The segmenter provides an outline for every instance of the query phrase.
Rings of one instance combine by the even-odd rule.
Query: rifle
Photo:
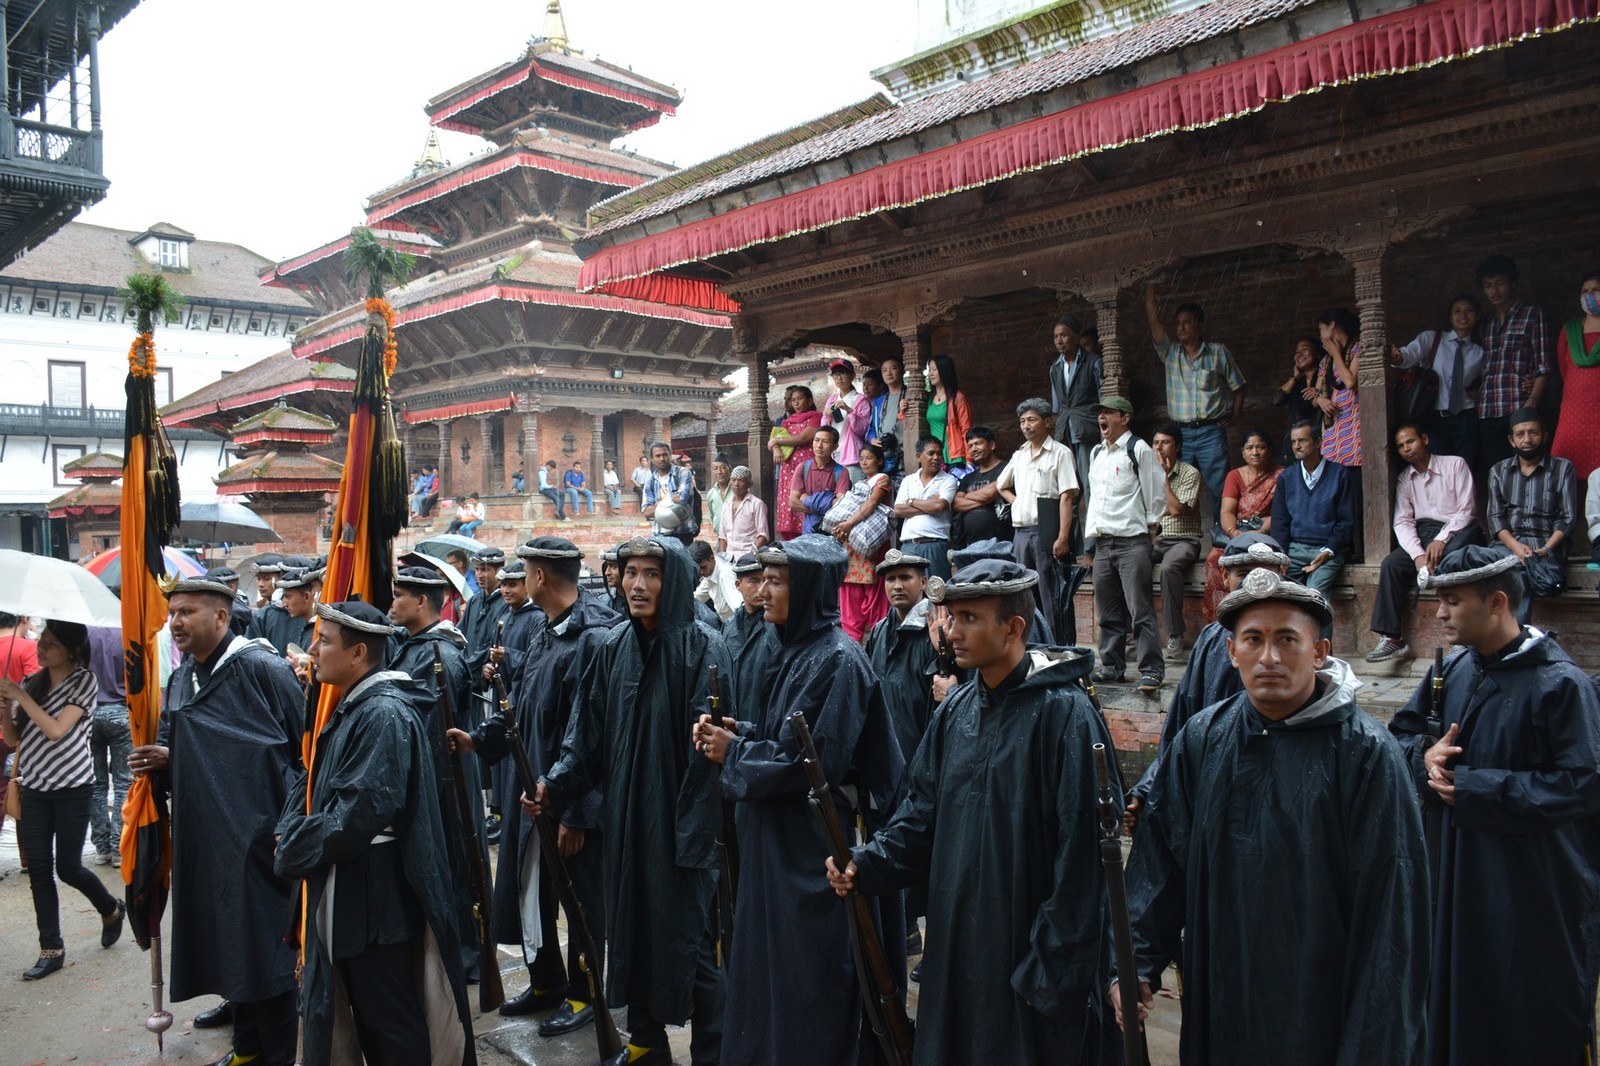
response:
[[[730,801],[721,798],[719,786],[717,844],[719,855],[719,867],[717,897],[718,921],[717,966],[726,968],[733,930],[733,916],[736,894],[738,851],[737,842],[730,837],[729,828],[733,821]],[[714,725],[720,728],[722,723],[719,667],[713,663],[709,668],[709,706]],[[720,765],[716,771],[720,782]]]
[[[1426,725],[1427,733],[1424,738],[1423,752],[1434,745],[1443,733],[1444,667],[1444,648],[1438,645],[1435,652],[1434,669],[1431,681],[1429,711],[1426,717]]]
[[[1121,850],[1121,812],[1112,793],[1107,749],[1102,742],[1092,746],[1098,789],[1098,810],[1101,833],[1100,844],[1101,858],[1104,869],[1118,976],[1118,990],[1121,1007],[1124,1063],[1128,1066],[1145,1066],[1148,1060],[1143,1028],[1139,1018],[1139,978],[1134,950]]]
[[[845,898],[860,991],[868,1020],[888,1060],[898,1066],[911,1066],[915,1028],[906,1013],[899,986],[891,974],[869,902],[858,891]],[[808,798],[838,871],[844,872],[851,860],[849,845],[803,713],[797,710],[787,719],[802,749],[804,766],[810,790]]]
[[[956,660],[949,643],[947,629],[942,624],[939,629],[937,651],[937,672],[939,676],[952,677],[958,676]]]
[[[496,944],[490,930],[491,918],[488,874],[483,856],[477,845],[477,826],[467,793],[461,755],[452,751],[450,755],[452,783],[458,819],[468,857],[468,869],[474,901],[473,914],[479,941],[479,1012],[495,1011],[505,1000]],[[455,728],[453,699],[444,675],[444,668],[439,647],[434,645],[434,679],[438,688],[437,707],[444,731]]]
[[[593,1007],[600,1059],[603,1064],[623,1051],[623,1043],[605,998],[601,970],[602,958],[589,926],[558,842],[558,831],[550,814],[546,811],[533,820],[540,841],[541,861],[547,864],[559,901],[566,910],[569,940],[576,939],[578,946],[578,962],[588,982],[590,1001]],[[494,685],[508,746],[523,794],[530,799],[537,795],[538,779],[532,768],[524,742],[517,727],[503,679],[496,671]]]

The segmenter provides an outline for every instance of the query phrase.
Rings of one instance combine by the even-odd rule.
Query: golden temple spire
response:
[[[570,49],[570,45],[561,8],[560,0],[549,0],[547,5],[544,30],[542,35],[546,42],[555,48]]]
[[[430,129],[422,154],[414,163],[412,178],[428,172],[446,168],[450,165],[443,155],[436,131]]]

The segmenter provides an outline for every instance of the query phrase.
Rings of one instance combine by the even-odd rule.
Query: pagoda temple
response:
[[[314,554],[329,496],[338,490],[343,465],[314,453],[313,449],[327,449],[335,439],[337,422],[281,403],[242,420],[231,428],[232,448],[242,456],[241,461],[221,472],[215,479],[219,494],[244,497],[252,510],[281,536],[286,550]]]
[[[102,452],[94,452],[62,465],[62,473],[82,483],[46,504],[49,518],[68,520],[69,536],[78,538],[80,555],[85,558],[120,543],[121,478],[124,470],[123,456]]]
[[[675,113],[679,92],[614,64],[587,57],[568,40],[559,1],[550,0],[544,30],[519,57],[432,98],[424,108],[434,127],[481,136],[490,147],[459,164],[447,163],[433,134],[408,177],[369,198],[365,223],[378,237],[417,257],[412,280],[387,294],[395,310],[400,357],[393,381],[395,405],[412,465],[438,462],[444,495],[504,494],[520,468],[530,484],[540,463],[554,458],[564,471],[577,458],[598,472],[609,457],[628,470],[646,441],[667,437],[674,416],[716,420],[725,376],[735,368],[727,306],[684,306],[658,294],[649,299],[576,292],[581,265],[572,244],[585,236],[589,206],[669,173],[670,166],[611,147],[614,140]],[[294,338],[293,353],[298,360],[354,366],[364,327],[363,302],[345,278],[342,257],[348,235],[263,271],[262,282],[300,291],[322,313]],[[542,498],[530,493],[522,516],[536,516]]]

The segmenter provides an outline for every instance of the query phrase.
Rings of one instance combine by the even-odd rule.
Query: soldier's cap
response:
[[[950,551],[950,561],[953,568],[959,570],[969,565],[986,559],[1003,560],[1014,560],[1012,543],[994,538],[986,538],[971,543],[962,548]]]
[[[239,581],[239,574],[230,567],[222,566],[208,569],[204,576],[205,580],[226,584],[231,582],[235,583]]]
[[[1311,614],[1324,627],[1332,625],[1333,613],[1330,603],[1321,593],[1309,587],[1290,580],[1270,570],[1258,569],[1247,575],[1241,587],[1225,597],[1218,606],[1217,619],[1226,629],[1233,631],[1239,613],[1259,603],[1276,602],[1286,603],[1300,608]]]
[[[770,543],[758,549],[754,554],[757,561],[763,566],[789,566],[789,558],[781,543]]]
[[[618,550],[614,548],[602,552],[601,557],[603,563],[615,563],[619,561]]]
[[[736,577],[754,573],[760,573],[764,567],[754,554],[746,553],[738,558],[732,565],[732,571]]]
[[[515,548],[515,554],[522,559],[583,559],[583,552],[567,539],[551,536],[542,536],[530,540]]]
[[[1134,412],[1130,399],[1120,396],[1110,396],[1091,406],[1090,410],[1095,413],[1103,411],[1115,411],[1132,416]]]
[[[503,566],[497,573],[497,580],[501,582],[512,581],[526,581],[527,575],[524,563],[520,560],[511,560]]]
[[[334,604],[315,604],[314,611],[317,616],[346,628],[372,634],[391,635],[396,629],[387,616],[375,606],[357,599]]]
[[[162,581],[162,587],[168,597],[179,594],[206,594],[218,596],[231,603],[236,597],[234,590],[224,583],[208,576],[201,578],[186,578],[170,584]]]
[[[401,587],[448,587],[452,583],[434,568],[423,566],[408,566],[400,569],[393,580],[394,584]]]
[[[305,569],[290,569],[283,572],[277,579],[277,587],[284,590],[289,590],[309,587],[321,580],[322,572]]]
[[[256,574],[267,574],[272,575],[285,573],[289,568],[282,559],[256,564]]]
[[[505,563],[506,555],[502,549],[495,547],[485,547],[473,553],[470,561],[476,565],[486,565],[499,566]]]
[[[666,549],[662,544],[649,537],[636,536],[618,546],[616,550],[617,561],[621,562],[632,557],[643,557],[666,558]]]
[[[1290,559],[1275,539],[1265,533],[1249,532],[1230,540],[1219,563],[1223,568],[1237,568],[1255,566],[1274,566],[1289,567]]]
[[[875,569],[877,574],[882,575],[893,569],[904,567],[918,568],[925,571],[931,567],[931,562],[925,558],[912,553],[903,552],[898,549],[890,549]]]
[[[1499,575],[1523,564],[1519,558],[1503,548],[1468,545],[1445,556],[1433,572],[1426,574],[1425,579],[1418,583],[1424,588],[1441,588],[1473,584]]]
[[[957,571],[948,581],[935,576],[928,581],[927,596],[935,605],[956,601],[1009,595],[1033,589],[1038,583],[1038,573],[1011,560],[986,559],[969,565]]]

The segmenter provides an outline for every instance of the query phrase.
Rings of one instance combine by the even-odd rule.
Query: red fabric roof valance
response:
[[[404,421],[413,424],[511,410],[515,404],[511,396],[507,396],[488,400],[416,409],[406,408],[402,414]]]
[[[1216,124],[1291,98],[1358,79],[1413,70],[1600,17],[1600,0],[1441,0],[1368,20],[1251,57],[1073,107],[944,147],[603,249],[584,261],[579,291],[612,290],[619,282],[986,184],[1085,155],[1176,131]]]

